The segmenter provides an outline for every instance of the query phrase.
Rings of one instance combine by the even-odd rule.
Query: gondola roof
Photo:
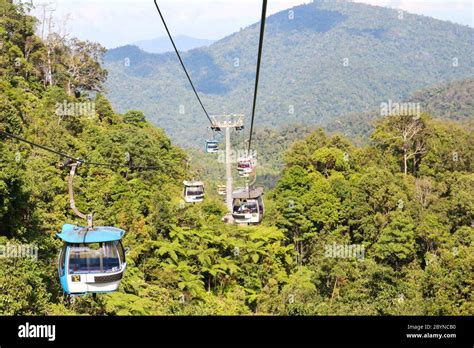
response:
[[[70,224],[65,224],[62,229],[61,233],[56,235],[66,243],[81,244],[95,243],[117,241],[122,239],[125,233],[125,231],[121,229],[113,227],[94,227],[91,231],[85,227],[72,225]]]
[[[257,188],[255,189],[238,191],[233,193],[232,196],[233,199],[256,199],[261,196],[263,195],[263,188]]]
[[[189,187],[198,186],[204,186],[204,183],[200,181],[183,181],[183,183],[184,185]]]

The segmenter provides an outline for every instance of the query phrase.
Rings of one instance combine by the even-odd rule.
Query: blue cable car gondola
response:
[[[113,227],[94,227],[92,214],[85,215],[76,208],[74,199],[73,184],[76,169],[81,163],[69,163],[71,170],[68,185],[71,208],[76,215],[87,220],[88,226],[84,227],[67,224],[63,225],[62,232],[56,235],[65,243],[58,257],[58,268],[60,283],[65,293],[69,295],[80,295],[112,292],[118,289],[126,268],[125,253],[121,241],[125,234],[124,230]]]
[[[206,140],[206,145],[205,149],[206,153],[216,153],[218,152],[219,142],[216,140]]]
[[[126,266],[125,253],[121,241],[126,231],[112,227],[95,227],[92,229],[65,224],[62,229],[61,233],[56,235],[65,242],[59,256],[58,269],[61,285],[65,293],[69,295],[81,295],[89,293],[98,293],[111,292],[117,290],[125,271]]]

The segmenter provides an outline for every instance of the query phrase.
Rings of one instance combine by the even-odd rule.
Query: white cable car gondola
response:
[[[262,221],[264,213],[264,205],[262,197],[263,195],[263,188],[259,188],[250,190],[248,189],[234,192],[232,196],[233,200],[233,210],[232,214],[234,221],[238,224],[258,224]]]
[[[185,202],[190,203],[198,203],[203,201],[205,193],[204,192],[204,186],[203,182],[197,181],[185,181],[183,182],[184,186],[184,198]]]
[[[117,290],[125,271],[126,267],[125,253],[121,241],[126,231],[112,227],[95,227],[92,229],[85,227],[80,227],[69,224],[65,224],[62,229],[62,233],[56,235],[63,240],[65,244],[60,253],[59,257],[58,268],[61,286],[66,294],[71,295],[79,295],[112,292]]]
[[[256,166],[256,159],[253,157],[243,157],[238,159],[237,164],[237,169],[240,177],[248,177],[252,172]]]

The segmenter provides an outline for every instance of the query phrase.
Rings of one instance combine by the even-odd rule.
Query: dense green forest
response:
[[[382,102],[392,101],[399,102],[407,100],[414,91],[440,84],[474,76],[472,56],[472,40],[474,28],[387,8],[348,1],[316,1],[273,14],[267,19],[259,98],[257,124],[259,128],[270,127],[278,129],[282,126],[297,124],[323,126],[352,135],[367,135],[373,130],[364,123],[353,122],[358,132],[349,130],[351,121],[345,122],[347,114],[377,110]],[[152,123],[165,130],[173,142],[181,146],[199,146],[204,139],[205,129],[201,121],[203,115],[174,53],[156,54],[147,53],[134,46],[125,46],[107,51],[104,64],[110,73],[106,93],[118,111],[124,112],[129,109],[141,109]],[[259,22],[205,47],[183,52],[183,59],[208,110],[211,114],[234,113],[251,114],[252,100],[259,32]],[[160,32],[159,17],[155,31]],[[179,29],[170,27],[172,33]]]
[[[466,127],[473,129],[474,101],[472,97],[474,94],[474,78],[472,77],[448,83],[444,83],[424,89],[416,91],[407,98],[401,103],[415,103],[420,106],[421,111],[429,113],[434,117],[445,120],[452,120],[457,121]],[[376,121],[382,117],[380,112],[381,108],[378,104],[369,111],[348,113],[327,124],[324,128],[330,132],[339,132],[349,137],[354,139],[359,143],[365,143],[376,126]]]
[[[330,135],[319,129],[288,128],[284,136],[262,130],[257,141],[261,158],[267,161],[268,173],[281,177],[265,195],[267,211],[262,226],[240,227],[221,223],[226,208],[211,190],[202,205],[182,205],[181,181],[193,176],[209,178],[208,186],[215,184],[202,163],[171,143],[166,134],[146,121],[143,113],[135,110],[117,114],[102,93],[107,73],[100,64],[105,50],[99,45],[75,39],[65,40],[53,34],[42,41],[34,33],[36,20],[28,15],[27,5],[14,5],[9,0],[0,0],[0,101],[0,129],[84,159],[101,162],[127,163],[160,167],[152,171],[85,166],[79,168],[76,184],[77,204],[81,211],[94,211],[96,224],[116,226],[127,231],[123,244],[128,248],[126,274],[118,292],[93,298],[89,296],[68,299],[62,292],[57,275],[56,262],[61,243],[55,236],[65,222],[83,223],[72,215],[66,190],[67,170],[61,168],[60,157],[0,135],[0,245],[32,244],[39,248],[38,259],[0,257],[0,315],[58,315],[220,315],[224,314],[317,315],[474,315],[473,295],[474,133],[454,121],[436,119],[426,113],[420,117],[390,116],[379,120],[366,145],[355,144],[340,134]],[[62,105],[93,105],[86,113],[60,113]],[[285,151],[287,137],[294,143]]]
[[[474,113],[474,101],[472,97],[474,94],[474,78],[471,77],[463,80],[441,85],[416,92],[410,99],[410,101],[422,103],[422,109],[432,114],[436,117],[463,122],[472,122],[472,116]]]

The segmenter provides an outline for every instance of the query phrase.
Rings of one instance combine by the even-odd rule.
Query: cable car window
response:
[[[234,212],[247,214],[250,213],[256,213],[258,212],[257,203],[253,200],[249,200],[251,201],[244,201],[242,202],[238,205],[234,207]]]
[[[77,246],[70,246],[69,267],[69,273],[73,274],[76,273],[99,273],[119,271],[120,267],[120,262],[117,248],[114,243],[101,243],[102,245],[98,243],[94,243],[90,244],[81,244]]]
[[[204,193],[204,191],[202,187],[187,187],[187,188],[186,194],[189,196],[194,196],[203,195]]]
[[[241,201],[237,199],[235,199],[234,202],[233,211],[236,212],[237,212],[240,207],[241,203]]]
[[[104,249],[103,270],[101,271],[110,272],[116,271],[120,270],[120,262],[118,254],[118,250],[116,245],[117,243],[115,242],[113,243],[104,243],[103,248]]]
[[[238,168],[250,168],[251,166],[252,165],[248,162],[241,162],[243,163],[238,163]]]
[[[64,276],[65,272],[65,259],[67,248],[67,247],[68,246],[64,245],[61,250],[59,260],[59,275],[60,277]]]
[[[125,263],[125,252],[122,244],[119,240],[116,244],[119,256],[122,263]]]

